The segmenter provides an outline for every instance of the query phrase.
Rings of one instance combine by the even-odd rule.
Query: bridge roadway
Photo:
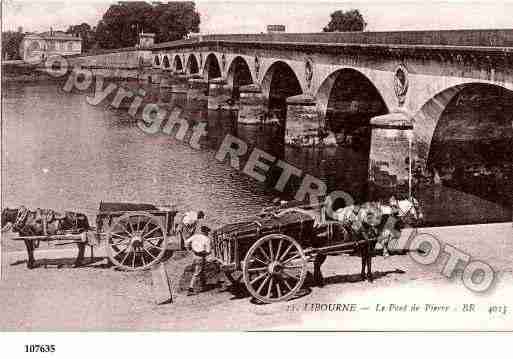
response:
[[[239,41],[259,43],[266,42],[300,43],[376,44],[395,45],[431,45],[438,46],[501,47],[513,47],[513,29],[484,29],[478,30],[404,31],[362,32],[305,33],[281,33],[259,34],[217,34],[195,35],[187,40],[167,42],[155,44],[152,48],[156,50],[174,47],[181,47],[199,42],[214,41]]]

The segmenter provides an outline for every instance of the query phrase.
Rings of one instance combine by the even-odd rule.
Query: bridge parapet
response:
[[[345,44],[416,45],[445,46],[490,47],[513,47],[513,29],[493,29],[489,30],[452,30],[430,31],[401,31],[379,32],[345,32],[323,33],[283,33],[261,34],[219,34],[203,35],[195,39],[161,43],[153,46],[153,50],[191,46],[213,42],[244,42],[261,43],[265,42],[294,43],[318,43]]]

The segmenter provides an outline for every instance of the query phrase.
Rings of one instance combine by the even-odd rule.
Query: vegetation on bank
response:
[[[64,33],[78,35],[82,38],[82,52],[87,53],[97,53],[103,50],[116,49],[136,46],[138,40],[138,34],[142,32],[155,33],[155,43],[179,40],[185,38],[191,33],[198,33],[200,29],[200,14],[197,12],[193,1],[181,1],[165,3],[138,1],[119,1],[108,8],[96,26],[85,23],[70,25]],[[330,15],[330,21],[321,31],[326,32],[364,31],[367,24],[358,9],[352,9],[347,11],[337,10]],[[2,60],[21,60],[20,47],[24,34],[20,27],[17,31],[8,31],[2,32]]]
[[[2,46],[2,60],[21,60],[20,53],[20,48],[21,42],[24,36],[24,34],[20,28],[18,31],[8,31],[2,32],[2,36],[1,40]]]
[[[194,1],[184,1],[164,3],[150,3],[142,1],[122,1],[110,6],[96,26],[85,23],[70,25],[65,32],[71,34],[80,35],[83,40],[83,53],[101,49],[112,49],[136,46],[138,39],[138,34],[142,32],[154,33],[156,42],[172,41],[182,39],[192,32],[199,33],[200,15],[196,10]],[[25,34],[21,30],[2,32],[2,60],[14,60],[21,59],[20,52],[21,42]]]

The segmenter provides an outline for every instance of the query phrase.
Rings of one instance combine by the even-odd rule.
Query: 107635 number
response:
[[[24,345],[25,351],[25,352],[30,353],[51,353],[55,352],[56,348],[54,344],[41,345],[39,344],[31,344],[29,345]]]

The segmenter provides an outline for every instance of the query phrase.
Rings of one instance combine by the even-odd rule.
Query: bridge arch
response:
[[[207,80],[215,78],[218,78],[222,76],[222,73],[220,65],[217,56],[213,53],[211,53],[206,57],[203,72],[203,78],[207,79]]]
[[[352,68],[341,68],[329,74],[321,84],[316,94],[316,100],[321,119],[327,130],[333,133],[338,143],[343,145],[348,144],[355,145],[351,147],[364,151],[369,151],[371,135],[370,121],[373,117],[385,114],[389,111],[382,95],[369,78],[361,72]]]
[[[186,73],[189,74],[195,74],[199,73],[199,67],[197,59],[195,55],[194,54],[190,54],[188,57],[186,65]]]
[[[169,69],[170,67],[170,62],[168,56],[169,55],[164,55],[162,63],[163,63],[163,67],[166,69]]]
[[[458,190],[469,193],[512,206],[513,201],[511,197],[513,177],[513,154],[511,150],[513,143],[513,91],[495,84],[479,82],[471,82],[457,85],[440,92],[422,106],[414,117],[414,127],[418,165],[429,176],[435,177],[443,184]]]
[[[173,67],[175,71],[183,71],[183,66],[181,58],[179,55],[175,55],[173,62]]]
[[[233,98],[237,100],[240,96],[239,87],[246,85],[253,83],[253,79],[250,68],[247,62],[244,58],[240,56],[236,56],[229,65],[227,73],[227,83],[233,90]]]
[[[263,94],[268,102],[268,111],[272,116],[276,116],[281,120],[285,120],[286,118],[287,105],[286,98],[304,93],[298,77],[290,65],[283,61],[275,61],[267,70],[262,79],[262,83],[261,85]]]

